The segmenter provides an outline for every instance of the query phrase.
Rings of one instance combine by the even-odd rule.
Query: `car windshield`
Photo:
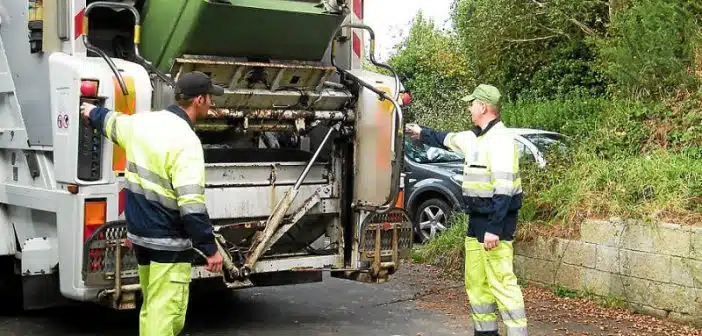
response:
[[[561,150],[565,149],[565,143],[566,139],[565,136],[558,134],[534,133],[532,134],[523,134],[522,136],[532,143],[537,147],[540,152],[548,152],[554,145],[559,146]]]
[[[410,139],[405,136],[405,153],[408,157],[411,160],[418,163],[436,163],[459,162],[464,160],[463,156],[458,153],[435,147],[432,147]]]

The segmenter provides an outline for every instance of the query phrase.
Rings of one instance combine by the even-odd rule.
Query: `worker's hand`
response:
[[[89,120],[89,115],[93,108],[97,107],[96,106],[89,103],[83,102],[80,107],[80,110],[81,116],[87,120]]]
[[[484,246],[486,250],[490,250],[498,246],[499,244],[499,236],[488,232],[486,232],[484,238]]]
[[[223,262],[223,258],[219,252],[216,252],[213,256],[209,257],[207,257],[207,264],[206,269],[210,272],[217,273],[221,271]]]
[[[407,133],[409,133],[412,139],[417,139],[420,137],[421,127],[417,124],[407,124],[405,129]]]

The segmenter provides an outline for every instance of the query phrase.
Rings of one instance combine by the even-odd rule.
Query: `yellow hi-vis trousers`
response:
[[[507,331],[507,336],[527,335],[527,320],[522,292],[517,282],[517,278],[513,271],[513,241],[500,241],[497,247],[489,251],[485,250],[482,244],[474,237],[465,237],[465,285],[472,312],[471,316],[474,324],[475,335],[496,336],[498,331],[497,316],[498,308]]]
[[[143,302],[140,313],[140,336],[175,336],[180,334],[184,327],[189,297],[189,286],[191,279],[191,263],[159,263],[151,261],[149,265],[138,265],[139,279],[142,288]]]

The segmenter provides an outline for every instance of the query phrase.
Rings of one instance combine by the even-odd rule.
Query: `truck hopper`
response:
[[[345,17],[345,13],[319,1],[298,0],[146,0],[143,10],[141,41],[141,55],[160,71],[169,71],[175,58],[185,54],[234,57],[245,57],[251,60],[321,61],[327,49],[332,36]]]

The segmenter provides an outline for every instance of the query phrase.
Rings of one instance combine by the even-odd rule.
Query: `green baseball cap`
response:
[[[475,88],[472,94],[464,97],[461,100],[465,102],[471,102],[474,100],[478,100],[482,102],[494,105],[498,105],[500,101],[501,95],[499,90],[495,86],[485,84],[481,84]]]

